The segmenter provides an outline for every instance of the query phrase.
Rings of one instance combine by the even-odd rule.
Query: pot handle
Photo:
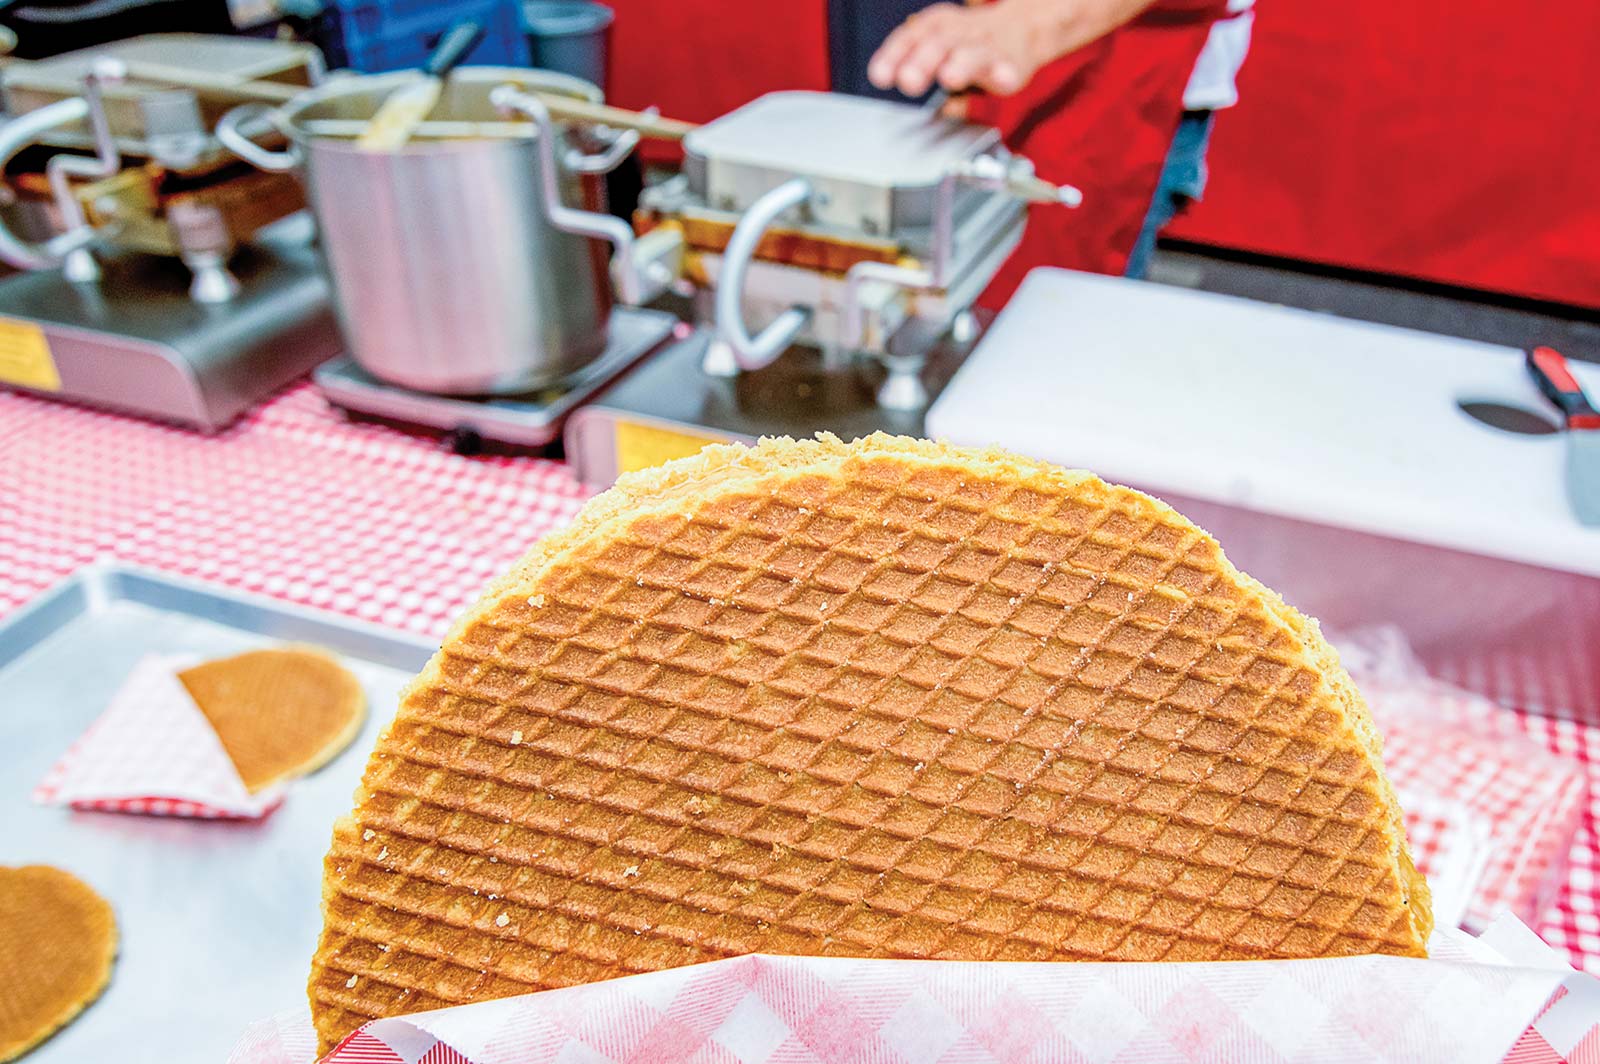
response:
[[[808,318],[810,312],[798,307],[788,308],[755,336],[750,335],[744,321],[742,303],[746,272],[762,237],[779,215],[810,200],[813,194],[812,186],[805,178],[791,179],[766,193],[748,208],[737,224],[723,254],[721,271],[716,283],[715,318],[718,337],[730,347],[739,366],[746,370],[759,369],[773,362],[791,343]]]
[[[646,290],[634,254],[635,237],[632,228],[622,220],[613,216],[569,207],[562,202],[557,174],[559,165],[555,150],[556,130],[548,108],[536,95],[519,90],[514,84],[504,84],[491,91],[489,102],[503,113],[520,113],[533,121],[539,129],[536,148],[539,155],[542,200],[549,220],[557,228],[568,233],[607,240],[612,246],[611,269],[618,296],[625,303],[637,305],[648,300],[654,293]],[[602,157],[609,157],[615,148],[614,144]],[[617,162],[627,153],[618,152]]]
[[[262,103],[246,103],[229,110],[219,121],[214,132],[218,141],[239,158],[266,172],[285,172],[297,168],[302,160],[301,152],[280,112]],[[274,151],[257,144],[245,130],[246,126],[264,121],[273,129],[284,135],[289,146],[281,151]]]

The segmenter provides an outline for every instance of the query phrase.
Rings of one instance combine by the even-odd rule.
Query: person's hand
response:
[[[918,97],[936,85],[953,94],[973,89],[1004,96],[1020,91],[1042,66],[1101,38],[1151,6],[1153,0],[998,0],[973,6],[941,2],[909,18],[888,37],[868,63],[868,79],[880,89],[897,88],[907,96]]]
[[[937,85],[950,92],[978,89],[1004,96],[1019,91],[1049,57],[1036,50],[1031,19],[1019,17],[1003,3],[968,7],[953,3],[939,3],[909,18],[888,36],[868,64],[868,79],[880,89],[896,88],[907,96],[918,97]]]

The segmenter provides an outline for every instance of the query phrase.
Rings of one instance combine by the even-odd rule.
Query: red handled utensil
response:
[[[1566,475],[1569,500],[1576,517],[1584,525],[1600,527],[1600,413],[1589,399],[1562,355],[1551,347],[1537,347],[1527,352],[1526,365],[1538,388],[1563,414],[1566,426],[1567,454]]]

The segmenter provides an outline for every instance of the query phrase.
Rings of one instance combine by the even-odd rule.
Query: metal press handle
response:
[[[1002,191],[1023,202],[1043,204],[1058,204],[1073,208],[1081,206],[1084,194],[1077,187],[1066,184],[1058,185],[1038,177],[1030,161],[1019,157],[999,158],[992,155],[979,155],[954,171],[956,177],[976,187]]]
[[[864,347],[867,343],[866,317],[860,292],[867,283],[882,283],[911,292],[938,290],[950,284],[955,248],[955,219],[956,189],[958,182],[1003,193],[1022,202],[1078,207],[1084,198],[1080,190],[1070,185],[1057,185],[1036,177],[1031,163],[1021,157],[1000,157],[984,154],[948,170],[935,188],[930,262],[926,265],[905,265],[866,260],[853,264],[846,273],[844,295],[840,307],[841,328],[847,342]],[[877,346],[887,342],[887,337],[881,337]]]
[[[809,317],[807,310],[795,306],[783,312],[756,336],[751,336],[744,321],[742,303],[747,269],[766,230],[783,213],[810,200],[813,192],[810,182],[803,178],[793,178],[763,195],[746,211],[737,224],[723,254],[720,275],[716,280],[715,317],[718,337],[727,344],[742,370],[755,370],[772,363],[792,342]]]
[[[573,172],[592,175],[609,173],[622,163],[640,142],[640,133],[636,130],[609,131],[612,138],[603,151],[593,154],[586,154],[576,149],[569,149],[563,156],[564,166]]]
[[[571,208],[562,202],[558,177],[558,162],[554,146],[557,135],[549,109],[540,97],[507,84],[493,89],[488,100],[502,113],[520,113],[533,121],[539,129],[536,146],[540,160],[542,198],[548,219],[556,228],[569,233],[608,240],[612,245],[611,269],[618,296],[624,303],[635,304],[643,302],[647,295],[633,255],[634,233],[628,224],[611,215]]]
[[[76,197],[70,177],[101,178],[114,174],[121,166],[121,156],[113,140],[100,89],[104,82],[120,80],[125,73],[121,62],[106,57],[94,62],[84,80],[84,96],[64,99],[32,111],[0,125],[0,172],[18,151],[38,141],[47,131],[88,120],[95,152],[92,157],[58,153],[46,163],[45,170],[65,231],[41,244],[25,241],[0,222],[0,258],[19,269],[36,270],[62,266],[69,281],[92,281],[99,277],[99,268],[88,248],[96,237]]]
[[[102,91],[104,83],[121,81],[125,76],[125,65],[113,57],[102,57],[94,61],[84,80],[84,99],[88,106],[88,118],[94,150],[92,158],[63,152],[54,156],[45,163],[45,171],[59,214],[64,232],[49,244],[59,255],[64,276],[72,282],[92,282],[100,279],[101,268],[88,247],[95,241],[95,231],[89,223],[72,182],[73,178],[96,180],[111,177],[122,168],[122,158],[112,133]]]
[[[266,172],[284,172],[296,169],[302,161],[301,153],[286,122],[276,109],[261,103],[246,103],[229,110],[218,122],[215,132],[218,141],[239,158]],[[246,124],[263,121],[287,138],[288,145],[283,151],[273,151],[258,144],[245,131]]]
[[[49,131],[82,121],[90,112],[85,99],[74,97],[52,103],[5,122],[0,128],[0,170],[21,150],[36,142]],[[52,248],[52,243],[35,244],[21,239],[0,221],[0,257],[12,266],[25,270],[49,269],[61,263],[61,254]]]

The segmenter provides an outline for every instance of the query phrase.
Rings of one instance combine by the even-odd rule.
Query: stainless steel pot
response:
[[[391,92],[415,79],[415,72],[333,78],[273,111],[254,103],[229,112],[217,134],[237,155],[265,169],[301,168],[318,226],[337,310],[352,357],[373,376],[405,387],[440,394],[509,394],[554,384],[594,359],[604,347],[612,292],[599,236],[626,253],[633,233],[622,221],[572,204],[599,205],[598,175],[624,158],[637,134],[619,134],[597,155],[584,155],[569,144],[531,89],[599,103],[600,90],[576,78],[528,69],[473,67],[453,74],[437,107],[409,145],[395,152],[363,152],[351,139]],[[268,151],[250,138],[270,125],[289,138],[287,151]]]

